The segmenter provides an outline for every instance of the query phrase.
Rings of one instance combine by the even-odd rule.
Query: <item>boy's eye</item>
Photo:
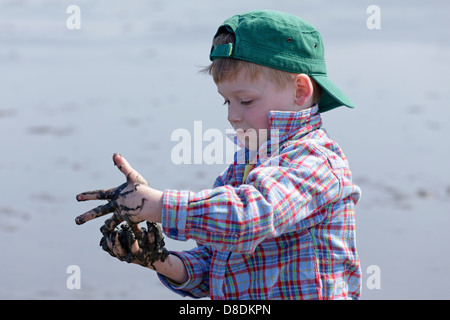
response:
[[[253,100],[242,100],[239,102],[243,105],[249,105],[253,103]],[[228,105],[230,104],[230,100],[226,99],[223,104],[224,105]]]

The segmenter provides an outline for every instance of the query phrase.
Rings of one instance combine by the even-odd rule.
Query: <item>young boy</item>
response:
[[[184,296],[218,299],[358,299],[360,295],[361,273],[355,242],[355,207],[360,197],[360,189],[353,184],[347,161],[339,146],[329,138],[322,126],[320,113],[341,106],[354,107],[353,103],[327,78],[321,36],[311,25],[295,16],[275,11],[257,10],[230,17],[218,28],[210,54],[212,64],[206,69],[213,77],[219,91],[228,106],[228,118],[244,148],[236,154],[235,161],[216,180],[212,189],[197,192],[170,190],[160,191],[153,189],[128,163],[121,155],[114,154],[114,162],[127,178],[127,182],[118,188],[87,192],[77,195],[78,201],[105,199],[110,201],[76,218],[77,225],[111,212],[115,212],[102,229],[104,248],[114,256],[155,269],[163,283],[170,289]],[[160,223],[166,235],[175,240],[194,239],[199,246],[191,250],[182,252],[166,252],[157,231],[143,241],[142,230],[135,224],[145,220]],[[129,223],[133,232],[114,229],[124,219]],[[148,224],[149,230],[145,235],[156,229],[154,224]],[[118,241],[125,233],[130,241]]]

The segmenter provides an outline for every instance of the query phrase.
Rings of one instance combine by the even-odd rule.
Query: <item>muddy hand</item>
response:
[[[137,224],[128,222],[113,230],[109,229],[108,220],[101,229],[103,236],[100,242],[100,246],[112,256],[129,263],[133,263],[156,270],[154,262],[159,261],[164,262],[169,254],[164,247],[164,242],[161,230],[156,223],[147,222],[147,229],[142,228]]]
[[[135,223],[138,223],[145,220],[146,216],[146,204],[148,201],[148,195],[150,190],[148,182],[135,170],[131,166],[121,155],[117,153],[113,155],[113,162],[126,177],[127,182],[116,188],[84,192],[77,195],[76,199],[79,201],[96,200],[107,200],[108,203],[97,207],[79,216],[75,220],[76,224],[80,225],[88,221],[116,211],[120,217],[126,218]]]
[[[122,261],[131,262],[133,255],[139,253],[139,247],[138,240],[135,234],[126,222],[120,226],[116,228],[114,223],[110,224],[107,220],[104,225],[99,229],[102,233],[103,237],[101,238],[100,245],[104,251],[108,252],[112,256],[117,258]],[[133,224],[133,230],[139,228],[139,231],[141,231],[137,224]],[[142,236],[140,232],[135,233]]]

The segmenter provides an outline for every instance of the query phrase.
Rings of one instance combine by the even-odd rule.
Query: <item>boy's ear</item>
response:
[[[296,105],[309,107],[309,105],[305,105],[312,99],[313,93],[313,86],[311,80],[309,76],[305,74],[299,74],[295,76],[294,80],[295,90],[296,88],[295,101]]]

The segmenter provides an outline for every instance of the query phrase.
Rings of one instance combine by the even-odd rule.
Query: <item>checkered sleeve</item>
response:
[[[339,199],[341,187],[340,179],[335,175],[326,156],[314,145],[306,144],[296,148],[288,148],[275,160],[271,160],[270,165],[264,163],[250,172],[245,183],[237,187],[225,185],[195,193],[190,191],[166,190],[164,194],[162,225],[165,233],[171,238],[178,240],[192,239],[200,243],[210,245],[219,251],[227,251],[243,253],[252,253],[258,244],[267,238],[277,237],[285,232],[308,228],[322,221],[326,210],[319,209]]]
[[[211,257],[210,250],[205,246],[200,246],[189,251],[177,252],[169,252],[179,257],[183,262],[188,275],[188,280],[182,284],[177,284],[167,278],[163,275],[158,273],[158,276],[163,284],[172,291],[182,296],[189,296],[195,298],[200,298],[209,296],[209,273],[211,262]]]

